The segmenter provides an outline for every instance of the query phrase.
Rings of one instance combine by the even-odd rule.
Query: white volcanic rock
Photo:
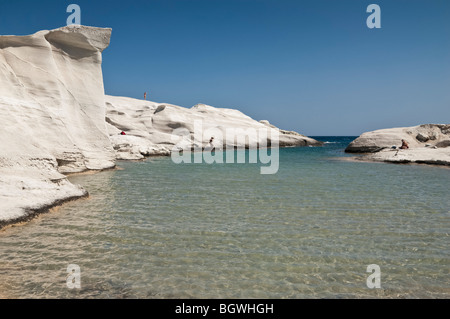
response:
[[[359,158],[361,160],[375,161],[379,162],[402,163],[431,164],[429,165],[450,165],[450,148],[440,148],[420,147],[422,148],[407,149],[405,150],[401,149],[397,150],[389,149],[385,149],[379,152],[366,155]]]
[[[379,130],[365,133],[350,143],[345,152],[360,153],[371,153],[358,158],[362,160],[397,163],[414,163],[440,165],[450,165],[450,125],[440,124],[426,124],[420,126]],[[401,139],[407,140],[410,148],[404,150],[398,148],[402,145]]]
[[[74,185],[69,182],[64,175],[60,174],[57,170],[57,161],[53,158],[41,158],[17,157],[11,160],[0,159],[0,228],[5,225],[11,222],[18,222],[27,220],[44,210],[56,204],[72,199],[87,196],[87,192],[79,186]]]
[[[256,148],[267,143],[267,138],[259,132],[266,131],[269,139],[278,133],[280,146],[305,146],[310,145],[319,146],[323,143],[297,133],[280,130],[266,121],[259,122],[234,109],[217,108],[203,104],[198,104],[190,109],[174,105],[120,97],[106,96],[107,113],[106,118],[111,139],[118,159],[137,159],[152,155],[169,155],[174,148],[179,149],[206,148],[209,144],[210,138],[214,137],[213,146],[217,149],[223,149],[229,147]],[[176,131],[180,132],[184,130],[186,134],[183,138],[177,139]],[[119,135],[123,130],[127,135]],[[248,138],[242,138],[245,134]]]
[[[350,143],[345,152],[356,153],[364,153],[377,152],[387,148],[392,148],[393,146],[400,147],[402,143],[401,140],[403,139],[407,141],[411,149],[424,147],[428,144],[439,148],[450,145],[450,125],[442,124],[426,124],[412,127],[395,128],[378,130],[364,133],[359,137]]]
[[[150,102],[127,98],[105,96],[101,66],[102,58],[101,52],[109,45],[111,30],[81,26],[71,26],[27,36],[0,36],[0,119],[2,124],[0,131],[0,228],[5,224],[29,219],[37,213],[63,201],[88,195],[85,190],[68,182],[64,174],[115,167],[115,159],[138,159],[152,155],[169,155],[176,145],[178,150],[207,146],[212,135],[215,139],[213,146],[219,149],[230,145],[248,148],[263,147],[266,141],[279,133],[279,146],[294,146],[321,145],[321,143],[295,132],[282,131],[265,121],[260,123],[236,110],[216,108],[200,104],[189,109],[173,105]],[[257,134],[259,129],[270,130],[269,138]],[[230,128],[242,130],[233,134],[224,135]],[[188,134],[181,136],[174,134],[174,129],[179,134]],[[123,130],[128,135],[118,135]],[[200,136],[194,135],[195,131],[200,131]]]
[[[109,44],[111,29],[106,29],[78,26],[71,26],[49,31],[41,31],[33,35],[25,36],[0,36],[0,117],[1,121],[0,136],[0,222],[25,217],[31,208],[35,210],[60,200],[84,195],[85,191],[69,183],[61,173],[78,172],[89,169],[103,169],[115,166],[115,155],[108,136],[105,120],[105,106],[103,80],[101,67],[102,57],[101,53]]]

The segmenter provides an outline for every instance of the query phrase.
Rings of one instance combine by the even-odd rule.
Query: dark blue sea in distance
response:
[[[444,298],[450,297],[450,169],[420,165],[401,165],[352,161],[343,149],[356,137],[315,137],[326,142],[323,147],[281,148],[278,174],[260,175],[260,164],[174,164],[170,157],[157,157],[135,162],[118,162],[119,169],[95,174],[72,176],[69,180],[84,187],[90,192],[90,198],[69,203],[24,225],[6,229],[0,233],[0,291],[8,297],[27,298]],[[77,264],[81,270],[81,289],[69,290],[66,285],[68,264]],[[367,266],[376,264],[380,270],[380,288],[369,289]]]

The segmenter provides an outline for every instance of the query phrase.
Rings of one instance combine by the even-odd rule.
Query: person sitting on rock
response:
[[[119,134],[121,135],[125,135],[127,134],[123,131]]]
[[[402,144],[400,148],[401,149],[409,149],[409,146],[407,142],[405,141],[407,140],[402,139]]]

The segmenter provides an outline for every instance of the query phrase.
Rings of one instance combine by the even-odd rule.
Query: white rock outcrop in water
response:
[[[450,165],[450,124],[425,124],[413,127],[396,128],[379,130],[365,133],[350,143],[345,152],[354,153],[371,153],[358,158],[364,160],[398,163],[416,163],[440,165]],[[401,139],[406,140],[410,149],[398,149],[402,144]]]
[[[102,57],[101,52],[109,45],[111,29],[76,26],[72,26],[48,31],[43,31],[27,36],[0,36],[0,117],[1,121],[0,138],[0,225],[3,221],[24,219],[33,210],[35,211],[61,200],[85,195],[85,191],[69,183],[61,173],[79,172],[90,169],[98,170],[115,166],[115,155],[108,136],[105,121],[105,106],[103,80],[101,67]]]
[[[377,152],[387,148],[394,146],[400,147],[402,143],[402,139],[406,140],[411,148],[426,147],[445,147],[450,145],[450,124],[425,124],[420,126],[399,128],[383,129],[364,133],[356,139],[350,143],[345,152],[354,153],[364,153]]]
[[[322,143],[298,133],[280,130],[266,121],[259,122],[234,109],[217,108],[203,104],[199,104],[189,108],[163,103],[158,103],[122,97],[106,96],[108,130],[118,159],[138,159],[151,155],[169,155],[176,144],[178,149],[204,148],[211,145],[218,149],[224,149],[228,147],[255,148],[262,144],[267,142],[267,138],[259,132],[266,131],[269,138],[279,135],[279,146],[318,146]],[[180,142],[173,138],[175,129],[184,129],[187,135]],[[213,143],[209,143],[211,137],[215,137]],[[127,135],[119,135],[123,131]],[[242,138],[245,134],[248,138]]]

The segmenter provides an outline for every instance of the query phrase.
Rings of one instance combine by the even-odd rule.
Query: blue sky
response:
[[[26,35],[41,30],[64,26],[69,15],[66,11],[68,4],[75,3],[81,6],[81,23],[85,25],[113,28],[110,47],[104,51],[103,69],[106,94],[142,98],[144,91],[149,92],[149,100],[190,107],[198,103],[238,109],[258,120],[265,119],[284,129],[295,130],[308,135],[358,135],[365,131],[391,127],[416,125],[426,123],[450,123],[450,0],[295,0],[181,0],[113,1],[93,0],[83,1],[45,0],[37,1],[16,0],[0,2],[0,34]],[[368,29],[366,8],[373,2],[381,7],[381,29]]]

